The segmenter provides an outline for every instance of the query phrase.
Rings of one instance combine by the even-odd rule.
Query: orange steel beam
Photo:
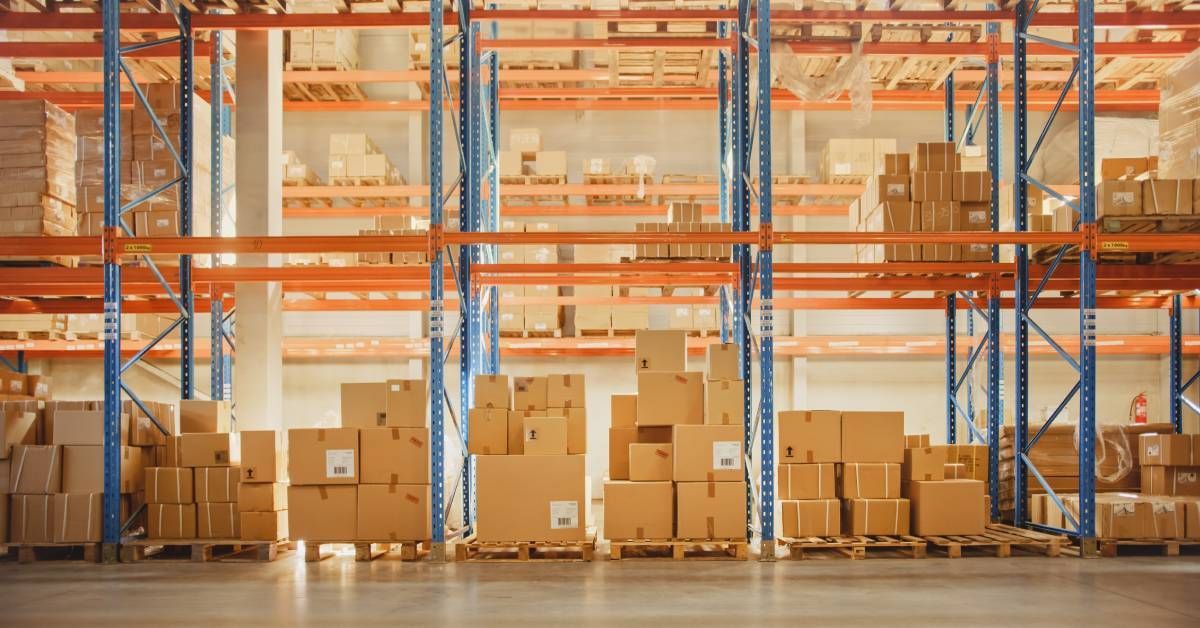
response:
[[[103,59],[103,45],[99,43],[77,42],[0,42],[0,58],[37,59]],[[138,59],[179,59],[179,45],[175,43],[167,43],[127,53],[123,56]],[[212,48],[211,43],[197,40],[194,44],[194,57],[211,57]]]
[[[571,217],[606,216],[654,216],[661,217],[667,215],[667,205],[611,205],[569,206],[502,206],[502,214],[509,217],[553,216]],[[313,219],[322,218],[373,217],[383,215],[429,217],[429,208],[423,206],[389,207],[354,206],[350,207],[284,207],[283,212],[284,218],[302,218]],[[799,205],[775,204],[772,213],[777,216],[846,216],[849,210],[849,205]],[[718,216],[719,208],[714,205],[703,205],[702,210],[705,215]],[[448,214],[457,214],[457,208],[447,208]]]
[[[500,104],[503,111],[710,111],[716,109],[717,103],[714,99],[643,98],[630,100],[548,100],[524,100],[502,99]],[[282,108],[287,112],[424,112],[428,110],[428,103],[418,100],[385,101],[369,100],[365,101],[285,101]],[[772,105],[777,109],[791,111],[848,111],[851,107],[850,101],[811,101],[787,100]],[[1113,113],[1149,113],[1157,111],[1157,104],[1144,101],[1122,101],[1106,102],[1102,97],[1096,106],[1098,111]],[[930,101],[915,100],[911,101],[882,101],[874,104],[873,109],[883,111],[940,111],[944,106]],[[1051,111],[1054,103],[1046,101],[1033,101],[1028,106],[1031,111]],[[1078,102],[1065,102],[1061,108],[1066,111],[1077,111]]]
[[[634,196],[642,192],[647,196],[716,196],[719,189],[717,183],[683,184],[646,183],[643,187],[636,184],[569,184],[554,185],[501,184],[500,196]],[[283,198],[366,198],[389,197],[426,197],[429,193],[429,185],[408,185],[370,186],[285,186],[282,192]],[[866,187],[859,184],[777,184],[772,186],[773,195],[786,197],[803,196],[835,196],[854,197],[862,194]]]
[[[989,53],[989,45],[985,43],[963,42],[924,42],[918,43],[870,42],[862,44],[862,54],[870,56],[919,57],[958,57],[967,56],[986,57]],[[1200,42],[1192,41],[1175,42],[1099,42],[1095,44],[1095,57],[1107,57],[1169,58],[1185,56],[1200,46]],[[853,47],[848,43],[790,41],[787,45],[794,54],[806,56],[850,55]],[[1027,47],[1029,57],[1070,57],[1069,52],[1051,45],[1030,42]],[[1000,57],[1011,57],[1013,53],[1012,47],[1002,47],[999,52]]]

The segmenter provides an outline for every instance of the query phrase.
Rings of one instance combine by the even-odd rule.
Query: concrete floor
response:
[[[0,564],[0,623],[7,625],[184,625],[307,624],[342,625],[387,624],[418,625],[467,621],[496,625],[616,624],[648,619],[660,624],[791,624],[865,626],[997,625],[1016,626],[1109,625],[1200,626],[1200,557],[1094,559],[1022,557],[1014,558],[823,560],[737,563],[646,561],[530,564],[446,564],[403,563],[389,557],[370,563],[355,563],[350,556],[338,556],[317,564],[307,564],[294,552],[272,564],[159,562],[109,566],[46,562],[35,565]]]

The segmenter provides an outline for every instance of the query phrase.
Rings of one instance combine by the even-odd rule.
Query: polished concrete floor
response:
[[[389,558],[358,564],[349,555],[308,565],[294,552],[271,564],[156,562],[109,566],[46,562],[33,565],[0,564],[0,625],[180,625],[315,624],[338,626],[374,624],[421,625],[468,621],[489,625],[623,624],[649,620],[659,624],[806,624],[811,626],[984,625],[1027,626],[1200,626],[1200,557],[1092,559],[1026,557],[1010,558],[825,560],[733,563],[650,561],[520,564],[449,564],[405,563]]]

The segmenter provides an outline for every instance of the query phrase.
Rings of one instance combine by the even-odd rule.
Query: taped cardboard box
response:
[[[547,410],[547,416],[561,416],[566,419],[567,429],[567,454],[587,454],[587,419],[585,407],[572,407],[570,408],[551,408]]]
[[[547,377],[513,377],[513,409],[520,410],[545,410],[547,407],[549,381]]]
[[[912,448],[905,448],[902,466],[902,479],[908,481],[914,480],[925,481],[936,481],[944,479],[945,453],[930,446]]]
[[[548,376],[547,399],[547,407],[554,408],[583,408],[586,402],[584,376],[580,374],[559,374]]]
[[[608,475],[611,480],[630,480],[629,456],[630,444],[638,442],[638,427],[613,427],[608,430],[609,456]]]
[[[677,482],[733,482],[743,480],[743,431],[741,425],[675,425],[673,436],[673,479]]]
[[[841,450],[841,412],[832,410],[813,410],[809,411],[786,411],[778,413],[778,427],[779,459],[781,463],[801,463],[838,462],[842,461]]]
[[[1141,490],[1144,495],[1182,496],[1200,497],[1200,466],[1142,466],[1141,471]]]
[[[985,490],[983,481],[961,480],[927,481],[910,481],[905,483],[905,496],[911,501],[913,534],[925,536],[932,535],[983,535],[987,524],[983,511],[973,506],[983,502]]]
[[[389,484],[385,485],[361,485],[358,490],[356,539],[362,541],[424,541],[431,538],[431,490],[429,484]]]
[[[923,448],[930,447],[930,434],[905,434],[905,445],[906,449],[911,448]]]
[[[231,411],[230,402],[226,400],[218,400],[214,401],[186,399],[180,400],[179,409],[180,433],[222,433],[230,431],[231,423]]]
[[[970,479],[988,480],[989,452],[987,445],[956,445],[937,446],[943,448],[947,456],[947,461],[964,465]],[[1044,448],[1048,443],[1042,443]],[[1073,451],[1072,456],[1077,458]]]
[[[991,173],[986,171],[979,172],[953,172],[953,187],[951,200],[966,202],[983,202],[990,201],[992,193]],[[933,200],[945,200],[943,199],[929,199]]]
[[[54,413],[54,430],[53,445],[87,445],[102,446],[104,442],[104,416],[101,410],[59,410]],[[129,444],[129,415],[122,414],[118,419],[120,425],[123,445]]]
[[[915,202],[944,201],[953,201],[953,189],[954,179],[952,173],[948,172],[926,171],[918,171],[910,175],[911,181],[911,199]],[[901,199],[897,198],[892,200],[902,201],[907,199]]]
[[[1152,169],[1157,167],[1157,159],[1155,159],[1152,167],[1150,158],[1145,157],[1123,157],[1119,158],[1106,158],[1101,160],[1101,177],[1102,181],[1119,180],[1128,180],[1142,178],[1151,174]]]
[[[641,370],[638,374],[637,426],[664,426],[703,423],[704,413],[704,397],[703,374],[696,372],[663,372]]]
[[[883,462],[902,463],[904,458],[904,412],[879,412],[847,411],[841,413],[841,459],[845,462]]]
[[[425,428],[410,428],[387,427],[383,428],[364,428],[359,431],[360,463],[359,484],[426,484],[430,482],[430,467],[431,463],[429,430]]]
[[[1130,539],[1149,538],[1153,533],[1154,526],[1152,505],[1147,501],[1140,499],[1137,495],[1125,493],[1096,493],[1095,498],[1095,511],[1094,528],[1098,538],[1111,539]],[[1074,519],[1079,521],[1079,495],[1060,495],[1064,505]]]
[[[290,538],[294,540],[346,542],[357,538],[357,506],[358,486],[346,485],[297,486],[292,484],[288,489],[288,510]]]
[[[1189,179],[1160,180],[1156,179],[1142,182],[1143,215],[1190,215],[1194,213],[1193,206],[1193,181]]]
[[[204,539],[241,539],[240,519],[236,503],[220,503],[198,502],[196,506],[197,528],[197,538]]]
[[[837,475],[834,463],[815,463],[811,464],[782,464],[777,467],[776,481],[777,497],[782,500],[819,500],[836,498]]]
[[[1097,188],[1096,199],[1098,215],[1103,217],[1122,216],[1139,216],[1143,214],[1142,181],[1102,181]],[[1058,230],[1057,220],[1055,229]]]
[[[816,536],[838,536],[841,532],[841,507],[838,499],[814,499],[810,500],[780,500],[780,508],[782,516],[782,533],[784,537],[798,538]]]
[[[195,502],[213,502],[234,503],[238,500],[241,470],[237,467],[207,467],[194,469],[195,493]]]
[[[900,479],[901,465],[893,463],[842,463],[841,468],[838,497],[845,499],[865,498],[870,499],[887,499],[901,497]]]
[[[151,504],[166,503],[173,503],[177,504],[194,502],[194,470],[190,468],[166,467],[147,467],[144,471],[145,496],[146,502]]]
[[[272,430],[240,431],[241,459],[241,482],[246,483],[274,483],[286,480],[286,455],[281,445],[279,432]]]
[[[283,511],[287,510],[287,485],[282,483],[242,483],[238,485],[237,504],[240,512],[264,512]]]
[[[949,480],[952,479],[971,479],[966,465],[955,463],[946,463],[942,465],[943,469],[943,479]]]
[[[288,510],[269,512],[239,512],[239,524],[242,539],[250,541],[275,541],[289,538],[288,519]]]
[[[610,404],[611,418],[611,427],[636,427],[637,398],[636,394],[615,394],[611,396]]]
[[[843,532],[855,535],[909,535],[910,525],[910,503],[908,499],[852,499],[844,501]]]
[[[504,409],[472,408],[468,411],[470,434],[468,445],[468,452],[477,455],[508,455],[508,411]]]
[[[1183,466],[1193,464],[1196,452],[1192,452],[1194,436],[1178,434],[1140,434],[1138,438],[1139,454],[1138,463],[1144,466]]]
[[[13,543],[53,543],[55,515],[53,494],[36,495],[18,494],[11,497],[8,540]],[[9,501],[6,495],[3,501]]]
[[[921,219],[921,232],[937,232],[956,231],[960,229],[959,221],[961,217],[959,203],[950,201],[931,201],[920,203]],[[922,244],[922,261],[957,261],[955,258],[960,250],[956,245],[947,243]]]
[[[385,400],[385,425],[393,427],[425,427],[428,408],[427,383],[424,379],[390,379],[385,382],[387,390]]]
[[[183,539],[193,539],[197,537],[196,504],[160,504],[147,504],[148,523],[147,528],[147,538],[168,540]]]
[[[62,451],[60,446],[25,445],[14,445],[9,463],[11,467],[10,472],[9,493],[35,495],[61,492]]]
[[[744,391],[743,380],[724,380],[720,381],[708,380],[705,389],[705,397],[704,420],[705,424],[718,425],[742,425],[744,421]]]
[[[79,493],[104,492],[104,455],[102,446],[69,446],[62,446],[62,493]],[[122,446],[119,450],[120,477],[119,488],[120,492],[126,494],[141,491],[144,487],[144,470],[152,461],[152,452],[144,448]]]
[[[650,330],[638,329],[635,334],[635,368],[640,372],[650,371],[661,372],[681,372],[686,370],[687,357],[686,332],[671,330]]]
[[[675,504],[674,485],[669,481],[609,481],[604,483],[604,537],[610,540],[665,540],[674,537],[674,508]]]
[[[179,438],[181,466],[188,467],[199,467],[236,466],[240,464],[240,440],[237,434],[215,433],[185,433]]]
[[[517,411],[507,410],[508,436],[508,455],[518,455],[524,453],[524,418],[532,416],[544,417],[549,415],[546,410],[539,410]]]
[[[355,428],[318,429],[288,429],[289,477],[292,485],[358,484],[359,475],[359,430]]]
[[[912,157],[912,171],[927,171],[950,172],[960,170],[959,163],[960,163],[955,144],[951,142],[922,142],[916,144]]]
[[[84,543],[101,541],[102,523],[102,491],[94,493],[66,494],[57,494],[53,496],[52,510],[55,514],[54,522],[53,543]]]
[[[672,480],[673,474],[673,448],[671,444],[659,443],[633,443],[628,446],[629,454],[629,479],[636,482],[655,482]]]
[[[745,539],[746,488],[742,481],[732,482],[676,482],[676,537],[680,539]]]
[[[716,343],[706,346],[706,378],[710,381],[726,381],[741,380],[741,374],[739,368],[739,346],[733,343]]]
[[[1186,534],[1186,504],[1182,501],[1170,498],[1147,497],[1146,501],[1150,503],[1152,527],[1151,531],[1154,538],[1173,539],[1184,538]]]
[[[558,456],[567,455],[567,422],[565,417],[551,416],[543,417],[526,417],[523,422],[523,454],[528,456],[532,455],[541,456]]]
[[[0,459],[9,459],[14,445],[35,445],[38,441],[39,422],[37,412],[25,412],[22,407],[13,406],[4,408],[3,413],[0,417],[4,422],[3,428],[0,433]]]
[[[341,383],[340,390],[341,426],[351,428],[379,427],[387,425],[387,417],[386,406],[388,391],[388,385],[384,382],[373,382],[369,383]]]
[[[477,458],[477,540],[482,542],[545,541],[585,541],[587,508],[585,482],[585,457],[576,455],[556,456],[486,456]]]
[[[1191,499],[1184,500],[1185,520],[1185,538],[1192,540],[1200,540],[1200,500]]]
[[[476,375],[474,382],[474,395],[472,407],[481,408],[496,408],[513,409],[508,375]]]

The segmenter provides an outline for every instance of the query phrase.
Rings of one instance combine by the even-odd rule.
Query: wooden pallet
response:
[[[79,264],[79,256],[75,256],[53,255],[54,256],[6,256],[0,260],[0,267],[55,267],[76,268]]]
[[[576,328],[576,337],[631,337],[635,335],[637,330],[631,329],[582,329]]]
[[[49,330],[25,330],[23,331],[0,331],[0,340],[25,341],[35,340],[52,341],[72,341],[78,338],[77,334],[69,331]]]
[[[544,331],[530,330],[501,330],[499,333],[501,337],[524,338],[561,338],[563,332],[560,328],[558,329]]]
[[[830,554],[847,557],[857,560],[873,557],[886,557],[925,558],[927,545],[923,538],[906,535],[875,535],[871,536],[852,536],[810,537],[790,539],[780,539],[780,543],[789,548],[791,559],[802,560],[808,558],[812,554]]]
[[[1133,233],[1183,233],[1200,231],[1200,215],[1151,215],[1149,216],[1107,216],[1098,219],[1100,231],[1106,234]],[[1139,253],[1109,249],[1100,251],[1099,257],[1100,263],[1120,264],[1145,263],[1192,263],[1200,259],[1200,254],[1194,251],[1185,251],[1158,253],[1143,252]],[[1062,245],[1051,245],[1032,250],[1031,257],[1037,264],[1047,264],[1053,261]],[[1079,263],[1079,246],[1071,245],[1068,249],[1063,261],[1070,263]]]
[[[510,185],[522,186],[527,185],[548,186],[563,185],[567,184],[567,177],[563,175],[511,175],[499,177],[501,186]],[[509,203],[513,205],[566,205],[570,198],[565,194],[539,194],[535,195],[518,195],[509,197]]]
[[[284,95],[286,100],[320,102],[361,101],[366,100],[366,95],[359,84],[350,82],[332,83],[318,82],[320,83],[284,83]],[[354,69],[345,67],[341,64],[314,64],[292,63],[285,63],[286,70],[305,71],[338,72]]]
[[[748,543],[744,540],[721,539],[711,540],[685,539],[683,540],[626,540],[610,542],[609,560],[638,559],[703,560],[748,560]]]
[[[586,197],[586,204],[592,206],[625,205],[648,205],[651,197],[647,196],[640,198],[635,195],[619,195],[593,194]],[[639,175],[633,174],[608,174],[604,175],[586,174],[582,176],[584,183],[590,185],[638,185]]]
[[[1136,539],[1132,540],[1118,539],[1100,539],[1098,543],[1100,556],[1112,558],[1127,555],[1150,555],[1173,556],[1200,554],[1200,540],[1150,539]],[[1065,554],[1073,556],[1079,556],[1079,546],[1070,546],[1063,549]]]
[[[153,559],[164,560],[188,560],[195,562],[239,561],[252,562],[270,562],[276,560],[281,550],[285,551],[292,548],[292,544],[286,540],[270,541],[248,541],[235,539],[193,540],[136,539],[121,543],[120,552],[121,562],[134,562]]]
[[[366,187],[372,187],[406,185],[404,180],[391,180],[387,177],[330,177],[329,186]],[[348,204],[355,207],[375,206],[402,207],[408,206],[409,202],[407,196],[356,197],[346,197],[342,199]]]
[[[30,564],[42,561],[59,560],[80,561],[92,563],[98,563],[101,559],[101,543],[15,543],[0,547],[4,550],[2,554],[9,557],[15,557],[19,564]]]
[[[334,556],[331,545],[354,545],[356,562],[368,562],[398,551],[402,561],[416,561],[428,555],[431,545],[431,540],[419,541],[372,541],[371,542],[357,541],[329,542],[305,542],[304,562],[319,562]]]
[[[1052,535],[1001,524],[989,524],[983,535],[974,535],[962,536],[958,535],[926,536],[930,549],[942,552],[949,558],[961,558],[965,552],[1000,557],[1010,557],[1014,549],[1030,553],[1042,554],[1048,557],[1058,557],[1068,542],[1067,537]]]
[[[585,541],[543,542],[476,542],[473,537],[455,545],[455,560],[459,562],[592,562],[595,546],[595,534],[589,533]]]

